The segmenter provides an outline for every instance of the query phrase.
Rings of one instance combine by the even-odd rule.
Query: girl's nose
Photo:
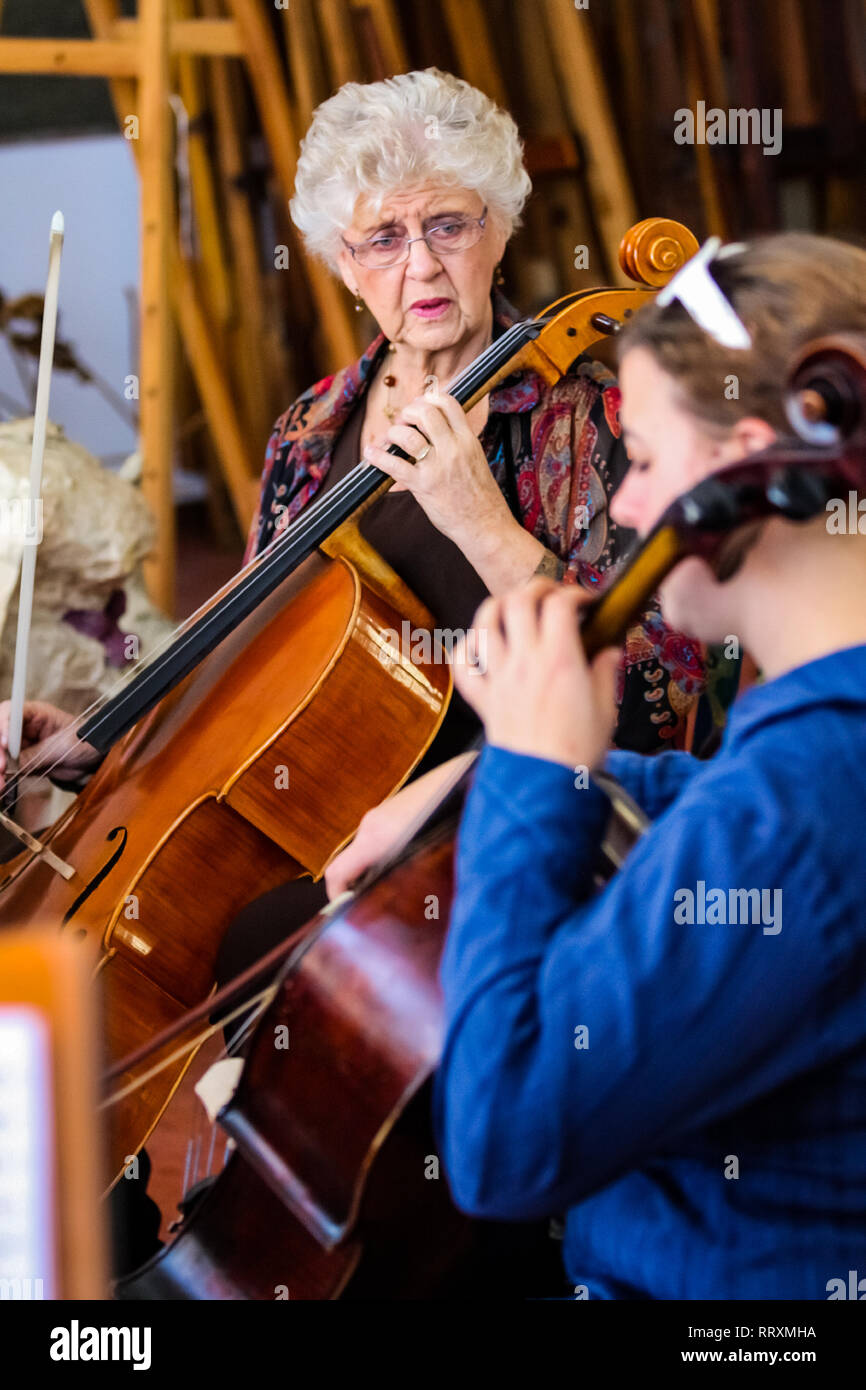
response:
[[[640,530],[640,512],[637,479],[631,469],[626,475],[610,502],[609,513],[615,524],[626,528]]]

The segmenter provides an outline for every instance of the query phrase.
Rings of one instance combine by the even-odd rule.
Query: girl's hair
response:
[[[309,250],[335,270],[343,232],[351,223],[356,203],[363,194],[377,211],[390,194],[429,181],[476,191],[508,238],[516,227],[532,185],[524,166],[522,145],[512,117],[466,81],[432,67],[366,84],[348,82],[318,107],[300,149],[291,214]]]
[[[638,313],[617,338],[619,359],[632,348],[645,347],[676,383],[683,406],[709,427],[727,433],[739,419],[755,415],[781,431],[789,431],[783,403],[790,369],[799,351],[812,339],[839,332],[866,333],[866,249],[828,237],[792,232],[754,238],[740,250],[711,263],[710,272],[751,334],[752,346],[745,351],[723,347],[701,329],[677,300],[663,307],[653,303]]]

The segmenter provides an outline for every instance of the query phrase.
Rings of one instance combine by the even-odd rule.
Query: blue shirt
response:
[[[811,662],[745,694],[732,710],[721,749],[708,764],[671,751],[653,759],[614,751],[606,765],[655,822],[601,893],[592,893],[592,867],[610,808],[605,793],[558,764],[489,747],[482,752],[458,837],[456,899],[441,969],[447,1034],[435,1092],[436,1121],[445,1165],[457,1206],[480,1217],[523,1220],[567,1212],[563,1258],[571,1282],[599,1298],[714,1299],[826,1299],[829,1282],[866,1266],[866,645]]]

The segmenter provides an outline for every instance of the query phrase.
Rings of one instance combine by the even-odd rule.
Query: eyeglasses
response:
[[[358,263],[368,268],[383,269],[407,261],[413,242],[424,241],[432,255],[438,256],[465,251],[478,243],[484,232],[488,210],[486,206],[481,216],[477,218],[453,217],[427,230],[422,236],[411,238],[402,235],[380,234],[359,244],[352,244],[342,238],[344,244]]]

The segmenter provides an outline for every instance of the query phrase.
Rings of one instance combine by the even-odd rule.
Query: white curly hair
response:
[[[290,211],[309,251],[336,271],[341,235],[351,223],[356,203],[364,195],[376,211],[390,194],[430,181],[477,191],[507,238],[519,225],[521,212],[532,186],[524,166],[522,144],[513,118],[468,82],[434,68],[394,76],[371,84],[347,83],[317,108],[301,147]]]

